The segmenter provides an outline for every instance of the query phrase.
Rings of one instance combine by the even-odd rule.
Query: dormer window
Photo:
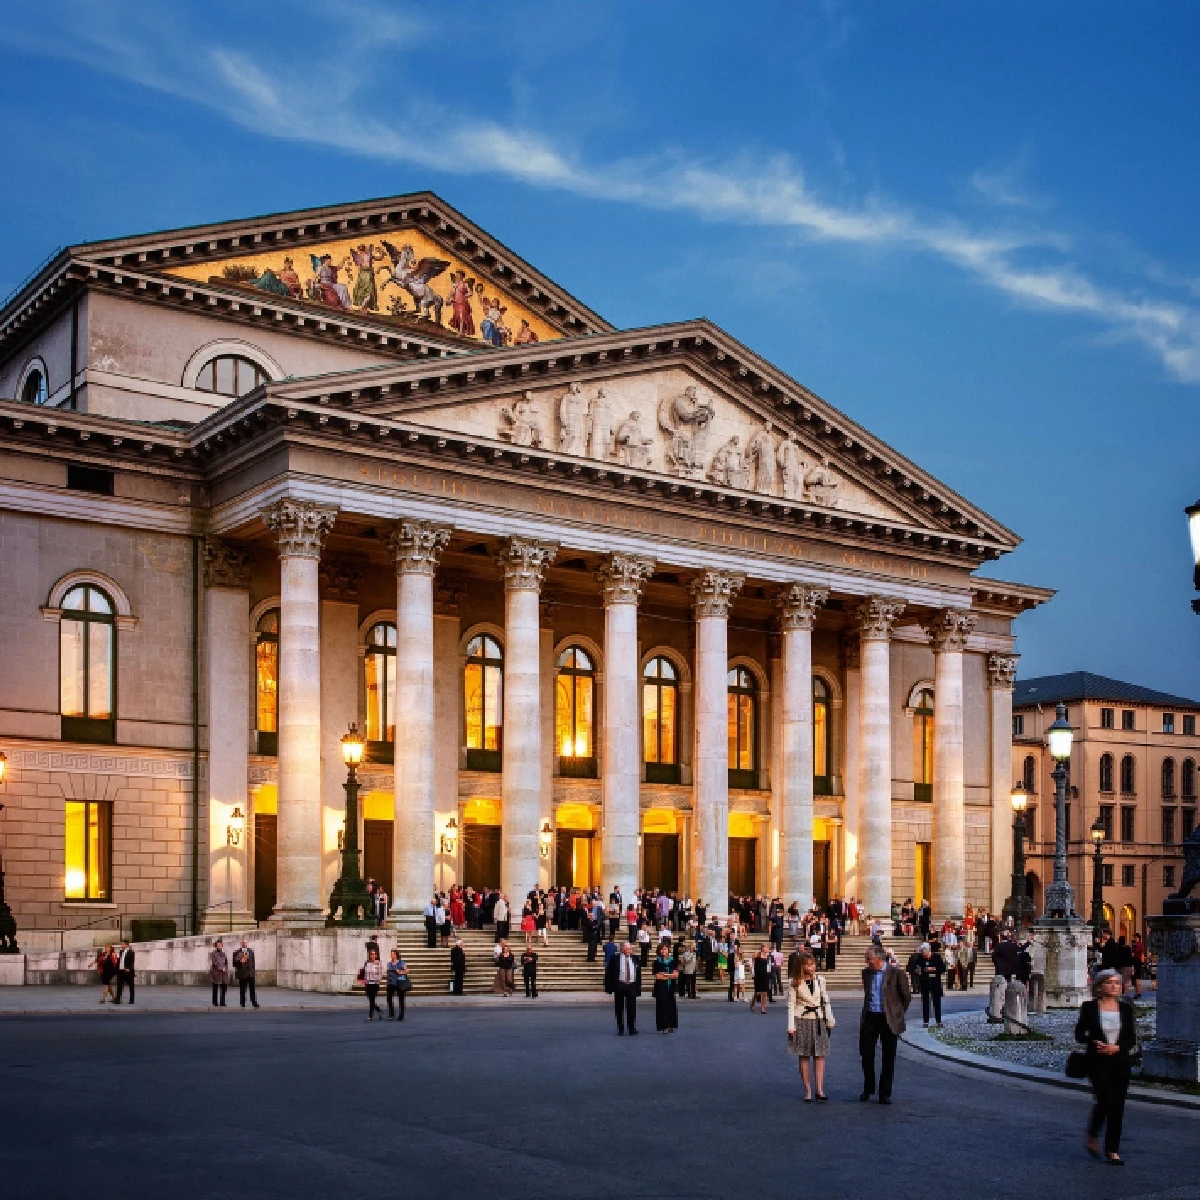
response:
[[[47,380],[45,372],[39,367],[35,367],[28,371],[21,389],[21,401],[37,405],[46,405],[49,397]]]
[[[269,377],[262,367],[245,357],[237,355],[222,355],[212,359],[201,368],[196,378],[195,387],[199,390],[214,393],[232,398],[238,398],[252,391],[261,384],[268,381]]]

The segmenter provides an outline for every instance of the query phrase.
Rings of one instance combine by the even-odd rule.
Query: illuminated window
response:
[[[1099,791],[1104,792],[1112,792],[1114,779],[1114,760],[1111,754],[1106,753],[1101,756],[1099,766]]]
[[[269,377],[259,365],[244,357],[232,355],[223,355],[210,360],[200,371],[196,379],[195,387],[200,390],[235,398],[245,395],[261,384],[268,381]]]
[[[924,687],[917,695],[913,713],[914,763],[914,800],[923,801],[932,801],[934,722],[934,692]]]
[[[736,667],[729,671],[727,693],[727,719],[729,786],[740,788],[757,788],[757,759],[756,746],[757,720],[757,689],[754,677],[746,667]]]
[[[467,663],[464,669],[464,705],[466,721],[466,743],[467,765],[468,769],[501,771],[503,708],[503,661],[501,649],[494,639],[486,635],[477,635],[467,644]]]
[[[572,646],[559,655],[557,666],[555,720],[555,739],[558,750],[559,773],[563,775],[593,777],[596,773],[594,728],[595,668],[590,656],[581,648]]]
[[[258,622],[255,647],[257,753],[264,755],[276,755],[278,742],[279,610],[273,609],[264,614]]]
[[[82,801],[67,801],[65,805],[65,821],[64,898],[76,901],[108,901],[111,897],[111,804],[104,802]]]
[[[679,715],[677,670],[671,661],[664,657],[656,657],[648,663],[644,671],[643,694],[643,740],[647,782],[677,783],[679,779],[678,750]]]
[[[63,597],[60,627],[60,710],[62,718],[61,736],[66,740],[94,742],[113,742],[115,734],[114,707],[115,677],[115,632],[112,602],[105,593],[90,585],[79,585],[70,589]]]
[[[830,741],[830,702],[828,685],[820,677],[813,677],[813,711],[814,793],[824,795],[831,794]]]
[[[395,738],[396,704],[396,656],[397,632],[394,624],[382,622],[372,626],[367,633],[364,666],[366,713],[366,735],[370,757],[378,761],[392,761]]]

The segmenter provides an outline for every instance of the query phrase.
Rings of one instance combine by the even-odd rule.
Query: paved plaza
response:
[[[498,999],[467,1011],[416,1002],[404,1024],[366,1024],[362,1004],[298,1010],[132,1013],[0,1017],[0,1177],[8,1200],[63,1198],[111,1191],[124,1197],[457,1197],[502,1198],[727,1197],[861,1197],[885,1192],[960,1193],[972,1198],[1022,1196],[1200,1198],[1200,1113],[1129,1105],[1123,1172],[1092,1162],[1081,1149],[1086,1097],[949,1066],[902,1047],[893,1106],[858,1104],[857,1004],[839,1001],[826,1105],[804,1104],[793,1060],[784,1051],[784,1006],[776,1003],[765,1018],[714,999],[682,1007],[681,1030],[667,1039],[653,1032],[653,1002],[640,1005],[641,1037],[617,1039],[609,1007],[598,1003],[550,1004]],[[976,1007],[979,999],[965,996],[947,1007]],[[145,989],[147,1001],[171,999],[161,990]]]

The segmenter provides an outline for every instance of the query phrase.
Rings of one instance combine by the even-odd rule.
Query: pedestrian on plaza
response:
[[[959,988],[964,991],[969,989],[968,977],[970,972],[971,956],[971,945],[964,939],[959,941],[956,957],[956,971]]]
[[[1017,969],[1020,951],[1011,931],[1005,930],[1000,934],[1000,939],[991,955],[995,974],[1003,976],[1007,980],[1011,980]]]
[[[507,898],[502,894],[497,897],[493,910],[493,917],[495,924],[495,938],[496,942],[506,941],[509,933],[509,908]]]
[[[212,1007],[225,1007],[228,977],[228,960],[223,948],[223,939],[217,938],[210,953],[210,981],[212,989]]]
[[[1092,998],[1082,1004],[1074,1035],[1076,1042],[1086,1043],[1085,1059],[1094,1097],[1094,1103],[1087,1127],[1086,1148],[1093,1157],[1101,1158],[1098,1142],[1100,1131],[1104,1127],[1104,1156],[1111,1165],[1124,1166],[1119,1153],[1125,1102],[1130,1076],[1130,1055],[1136,1043],[1135,1015],[1132,1005],[1123,998],[1123,981],[1119,971],[1105,968],[1097,974],[1092,984]]]
[[[521,930],[525,939],[525,949],[532,949],[533,938],[536,932],[536,920],[529,904],[526,904],[522,914],[521,925]]]
[[[1134,933],[1130,947],[1133,960],[1133,979],[1136,998],[1141,996],[1141,982],[1145,975],[1146,957],[1146,949],[1145,944],[1140,933]]]
[[[448,948],[452,929],[448,907],[443,896],[439,895],[435,901],[435,909],[434,920],[440,939],[440,945],[444,948]]]
[[[411,988],[411,981],[408,975],[407,966],[398,948],[392,948],[386,968],[386,998],[389,1020],[396,1019],[402,1021],[405,1016],[405,999],[407,991]],[[398,1017],[395,1013],[394,1004],[398,1004]]]
[[[437,913],[438,903],[435,896],[424,908],[424,924],[426,935],[426,948],[435,948],[437,943],[437,934],[438,928]]]
[[[375,919],[377,927],[383,927],[389,908],[389,898],[386,890],[379,886],[376,890],[373,897]]]
[[[627,1022],[630,1036],[636,1036],[636,1001],[641,992],[641,967],[637,958],[633,955],[631,942],[625,941],[619,952],[610,959],[605,971],[605,992],[613,996],[618,1035],[624,1035]]]
[[[455,995],[464,995],[464,980],[467,967],[466,955],[460,939],[456,939],[450,957],[452,980],[451,992]]]
[[[759,1004],[760,1015],[766,1015],[766,1006],[770,999],[771,979],[771,952],[769,943],[763,943],[753,961],[753,973],[754,991],[751,1003],[751,1012],[753,1012],[755,1004]]]
[[[824,970],[828,973],[833,972],[836,968],[837,955],[840,943],[839,927],[836,921],[831,919],[827,927],[824,942]]]
[[[698,960],[696,951],[693,942],[683,938],[678,956],[679,972],[679,995],[683,998],[696,998],[696,976]]]
[[[256,996],[256,971],[254,950],[249,946],[247,938],[242,937],[239,948],[235,950],[232,959],[235,977],[239,984],[240,1006],[246,1008],[247,992],[254,1009],[260,1008]]]
[[[1118,937],[1118,959],[1117,966],[1122,976],[1122,996],[1133,990],[1134,959],[1131,947],[1127,943],[1125,934]]]
[[[551,913],[547,901],[541,899],[537,905],[535,920],[537,939],[544,945],[548,947],[549,943],[549,930],[551,922]]]
[[[931,1006],[938,1026],[942,1027],[942,1009],[943,989],[942,976],[945,970],[945,964],[942,956],[934,951],[930,943],[921,943],[920,949],[919,987],[922,1003],[923,1026],[928,1028]]]
[[[679,974],[678,962],[671,950],[670,940],[660,943],[658,953],[653,965],[653,973],[654,981],[653,990],[656,1012],[656,1030],[667,1035],[678,1028],[677,993]]]
[[[101,1005],[110,1000],[115,1002],[116,997],[113,988],[113,983],[117,973],[117,959],[112,944],[105,946],[97,956],[95,965],[102,984],[102,996],[100,1001]]]
[[[581,918],[584,928],[584,935],[587,947],[587,962],[595,962],[599,936],[599,927],[591,912],[585,909],[582,914]]]
[[[515,959],[506,939],[502,939],[497,946],[498,953],[496,957],[497,970],[492,987],[493,993],[500,994],[506,997],[511,996],[515,989],[514,973],[515,969]]]
[[[527,946],[521,957],[525,994],[527,998],[537,998],[538,994],[537,987],[537,962],[538,956],[531,946]]]
[[[136,955],[127,938],[121,940],[120,949],[117,953],[117,980],[115,1004],[120,1005],[124,988],[128,986],[129,994],[129,1005],[134,1004],[135,986],[135,967]]]
[[[822,1102],[828,1100],[824,1090],[825,1062],[830,1050],[830,1032],[836,1025],[824,977],[818,974],[814,957],[806,952],[798,957],[794,974],[789,981],[787,1027],[788,1051],[798,1057],[800,1077],[805,1091],[805,1103],[814,1100],[814,1075],[815,1079],[815,1100]]]
[[[377,1004],[377,999],[380,983],[383,978],[384,970],[383,965],[379,959],[378,951],[371,948],[368,952],[368,957],[361,971],[361,976],[368,1002],[368,1021],[372,1021],[377,1012],[382,1020],[382,1013]]]
[[[776,995],[783,996],[783,978],[782,973],[784,960],[781,948],[773,947],[770,957],[771,961],[769,1001],[773,1003]]]
[[[894,963],[890,963],[881,947],[871,944],[866,953],[866,964],[862,972],[864,1000],[860,1021],[859,1044],[864,1084],[859,1100],[867,1102],[876,1091],[875,1054],[876,1042],[882,1043],[882,1059],[878,1082],[879,1104],[890,1104],[893,1087],[895,1058],[898,1039],[905,1029],[905,1012],[911,1000],[911,991],[907,975]]]
[[[651,938],[648,924],[643,920],[639,925],[637,934],[640,956],[640,964],[643,968],[648,965],[651,942]]]

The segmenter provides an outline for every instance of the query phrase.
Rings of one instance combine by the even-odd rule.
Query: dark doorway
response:
[[[756,894],[756,866],[757,838],[731,837],[728,840],[728,871],[729,889],[731,893],[740,896],[752,896]],[[726,899],[713,897],[711,903],[720,904]]]
[[[502,826],[464,824],[462,831],[463,884],[477,890],[501,886],[501,848]]]
[[[393,837],[394,823],[389,820],[369,820],[364,820],[364,847],[363,874],[368,879],[374,879],[387,892],[389,899],[393,898]]]
[[[254,917],[260,921],[265,920],[271,916],[277,900],[277,816],[273,814],[256,814],[254,820],[254,886],[255,900]]]
[[[555,836],[555,885],[569,887],[588,888],[599,881],[599,843],[593,830],[559,829]]]
[[[815,902],[823,909],[829,902],[829,874],[830,842],[821,840],[813,842],[813,883]]]
[[[656,888],[662,891],[679,891],[679,838],[677,834],[647,833],[643,835],[643,888]]]

